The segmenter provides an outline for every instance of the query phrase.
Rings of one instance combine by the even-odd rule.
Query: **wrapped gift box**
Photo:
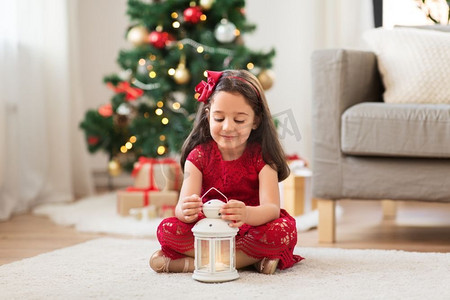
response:
[[[151,205],[155,206],[158,214],[161,212],[167,215],[167,208],[169,207],[173,208],[177,205],[179,195],[178,191],[153,191],[133,189],[128,189],[126,190],[121,190],[117,192],[117,211],[119,215],[124,216],[130,215],[129,214],[130,209],[135,208],[141,208],[146,206]]]
[[[131,208],[128,213],[136,219],[141,220],[146,220],[155,218],[159,217],[157,210],[157,207],[153,205],[150,205],[145,207],[139,208]]]
[[[179,163],[172,159],[156,159],[141,157],[136,163],[132,174],[135,178],[134,187],[141,189],[146,189],[169,190],[174,190],[179,191],[182,183],[182,172]]]
[[[289,214],[293,216],[297,216],[302,215],[316,209],[316,205],[312,198],[312,171],[303,165],[303,166],[298,165],[296,166],[291,164],[291,173],[289,177],[283,182],[283,205],[286,210]]]

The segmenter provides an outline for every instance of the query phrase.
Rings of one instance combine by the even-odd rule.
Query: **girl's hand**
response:
[[[181,209],[185,222],[189,223],[193,222],[198,219],[199,214],[202,210],[202,208],[203,204],[201,199],[198,195],[194,194],[193,195],[185,197],[180,201],[182,201],[181,205]]]
[[[237,228],[241,226],[246,222],[247,216],[247,209],[246,205],[242,201],[236,200],[229,200],[221,209],[220,211],[222,219],[233,221],[228,225],[231,227]]]

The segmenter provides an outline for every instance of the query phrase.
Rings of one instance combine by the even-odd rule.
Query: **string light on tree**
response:
[[[198,53],[203,53],[204,51],[204,47],[202,46],[198,46],[196,50],[197,50]]]
[[[172,104],[172,108],[175,110],[177,110],[181,108],[181,104],[179,102],[175,102]]]
[[[158,146],[157,151],[158,155],[162,155],[165,154],[166,150],[166,147],[164,146]]]
[[[176,29],[178,29],[181,25],[179,21],[175,21],[172,23],[172,27]]]

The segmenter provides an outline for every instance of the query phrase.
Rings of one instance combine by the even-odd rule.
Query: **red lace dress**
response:
[[[214,140],[193,149],[187,158],[202,172],[203,178],[201,196],[213,186],[219,190],[230,199],[236,199],[242,201],[249,206],[259,206],[259,186],[258,175],[265,163],[262,157],[260,144],[249,144],[240,158],[230,161],[224,161]],[[240,227],[236,239],[236,250],[241,250],[249,256],[260,259],[266,257],[270,259],[280,258],[278,268],[283,269],[288,268],[304,258],[292,253],[297,242],[297,234],[295,220],[285,210],[281,209],[279,218],[259,226],[250,226],[246,224]],[[194,238],[191,230],[195,223],[185,223],[174,217],[163,219],[157,230],[157,237],[162,247],[164,254],[172,259],[176,259],[184,257],[181,253],[194,249]],[[213,190],[203,198],[203,202],[213,199],[224,199],[220,194]]]

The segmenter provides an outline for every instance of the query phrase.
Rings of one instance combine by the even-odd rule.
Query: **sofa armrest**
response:
[[[338,198],[342,194],[341,173],[341,161],[342,157],[340,141],[341,123],[341,114],[349,107],[362,102],[381,101],[383,90],[377,66],[375,53],[366,51],[335,49],[328,49],[326,50],[318,50],[313,53],[311,66],[312,70],[312,106],[313,118],[312,122],[313,138],[313,164],[314,170],[313,191],[314,197],[331,198]]]
[[[326,50],[316,50],[312,56],[312,72],[313,98],[314,104],[326,104],[328,112],[331,106],[333,106],[333,113],[340,115],[349,107],[362,102],[366,102],[381,101],[383,90],[377,66],[376,55],[372,52],[355,50],[335,49],[328,49]]]

